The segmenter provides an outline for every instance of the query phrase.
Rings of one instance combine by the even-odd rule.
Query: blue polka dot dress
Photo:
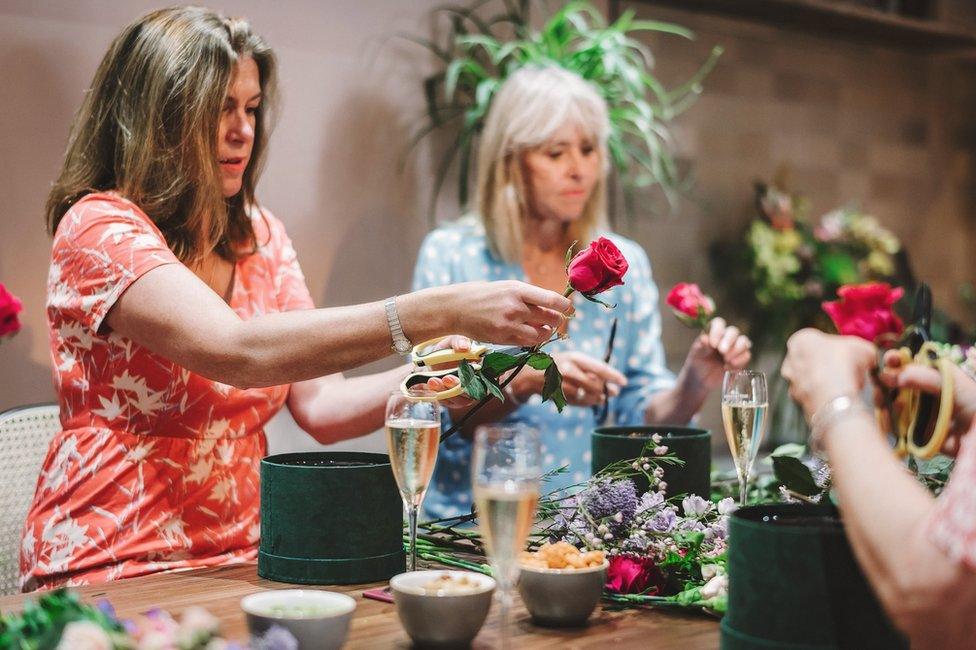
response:
[[[569,322],[568,339],[557,341],[546,347],[549,352],[576,350],[598,359],[604,356],[613,318],[618,317],[618,327],[611,364],[626,375],[629,382],[619,396],[610,400],[610,423],[638,425],[643,423],[645,407],[650,396],[674,385],[674,375],[667,369],[660,334],[661,328],[657,289],[653,281],[649,261],[643,249],[633,241],[613,233],[603,233],[619,247],[631,266],[622,285],[607,292],[600,297],[617,308],[610,310],[573,294],[576,316]],[[483,227],[476,218],[469,216],[432,231],[423,242],[414,272],[413,289],[470,281],[527,280],[521,265],[506,264],[489,251]],[[591,447],[590,438],[598,414],[590,407],[566,406],[560,414],[551,402],[543,404],[540,396],[535,395],[504,418],[503,422],[520,422],[534,427],[541,432],[544,469],[549,470],[565,465],[569,471],[555,477],[542,489],[546,492],[581,482],[590,476]],[[455,434],[441,445],[434,475],[424,505],[428,518],[453,517],[471,510],[470,467],[471,441]],[[452,424],[446,410],[442,421],[445,429]]]

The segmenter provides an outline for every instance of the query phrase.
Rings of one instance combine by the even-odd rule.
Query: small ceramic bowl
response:
[[[325,591],[294,589],[290,590],[271,590],[248,595],[241,600],[241,607],[246,614],[248,626],[252,638],[263,635],[271,627],[275,625],[286,629],[298,640],[299,649],[336,650],[345,642],[356,601],[345,594]]]
[[[574,627],[583,626],[595,608],[603,592],[609,563],[605,560],[603,565],[584,569],[548,569],[521,565],[518,587],[522,599],[534,622],[538,625],[550,627]]]
[[[417,646],[441,648],[467,646],[472,642],[485,622],[491,603],[496,584],[493,578],[478,573],[467,571],[428,570],[403,573],[395,576],[389,581],[400,620],[407,633]],[[474,588],[463,592],[433,591],[425,587],[445,574],[456,580],[464,578],[477,584]]]

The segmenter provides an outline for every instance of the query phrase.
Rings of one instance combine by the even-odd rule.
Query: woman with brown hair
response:
[[[266,450],[263,426],[285,403],[303,428],[322,442],[359,435],[381,427],[385,397],[402,375],[402,369],[346,381],[338,372],[384,357],[391,351],[409,352],[410,343],[453,332],[485,340],[531,345],[559,325],[571,305],[563,296],[518,282],[469,284],[433,289],[357,306],[315,310],[285,227],[256,201],[255,189],[268,138],[268,110],[275,98],[274,54],[243,20],[228,19],[201,8],[171,8],[150,13],[125,28],[108,49],[73,126],[62,172],[48,199],[47,225],[54,238],[48,285],[47,313],[63,429],[51,442],[25,526],[20,565],[24,588],[95,582],[165,570],[246,561],[255,557],[258,538],[258,462]]]

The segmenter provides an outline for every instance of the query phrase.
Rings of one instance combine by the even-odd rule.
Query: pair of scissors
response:
[[[500,352],[515,355],[523,352],[522,348],[514,347],[496,349],[476,341],[472,341],[468,349],[460,351],[439,345],[449,337],[443,336],[423,342],[413,347],[410,358],[416,369],[401,382],[400,390],[405,395],[415,394],[418,388],[425,385],[432,378],[443,379],[448,376],[453,376],[458,379],[458,384],[448,389],[434,393],[433,400],[440,401],[460,396],[463,392],[459,374],[459,364],[463,361],[469,362],[474,370],[479,370],[484,356],[491,352]]]
[[[894,347],[903,365],[914,363],[934,368],[941,374],[941,393],[938,397],[915,389],[894,389],[886,391],[884,397],[884,407],[876,410],[876,417],[882,429],[893,433],[896,439],[895,453],[900,457],[911,455],[920,459],[929,459],[937,454],[945,441],[949,428],[953,407],[953,391],[954,385],[952,361],[941,355],[938,346],[931,340],[930,329],[932,306],[931,289],[924,283],[919,286],[916,295],[912,325],[907,328]],[[879,357],[879,369],[883,362]]]

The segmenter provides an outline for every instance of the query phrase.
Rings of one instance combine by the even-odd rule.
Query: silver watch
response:
[[[392,339],[392,349],[397,353],[401,355],[407,355],[411,353],[413,345],[404,334],[398,315],[396,307],[396,295],[386,300],[384,306],[388,324]]]

